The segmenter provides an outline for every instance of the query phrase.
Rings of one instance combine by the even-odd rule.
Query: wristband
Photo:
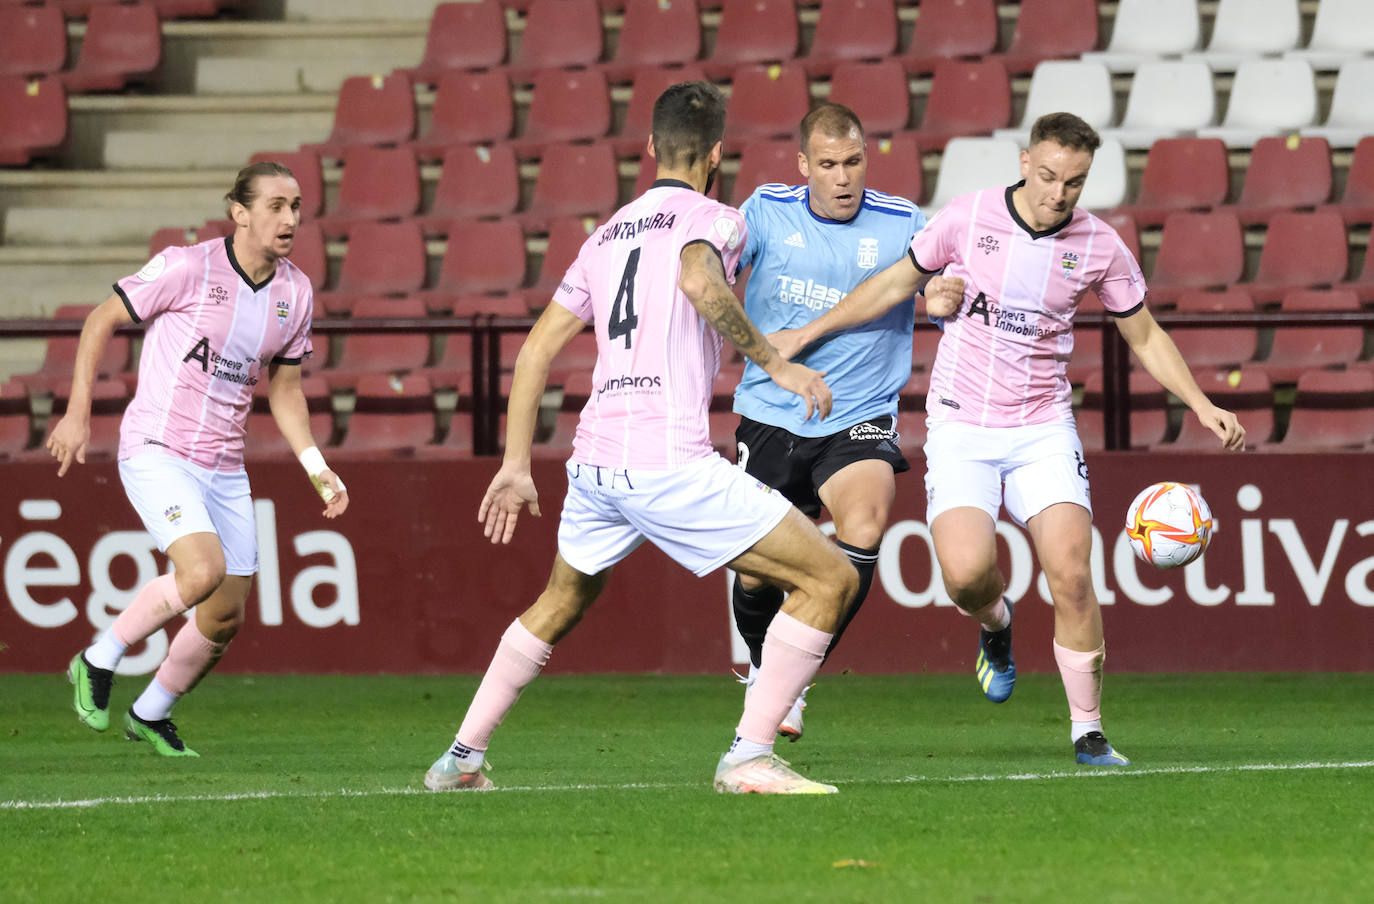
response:
[[[322,482],[319,477],[328,467],[320,450],[315,446],[311,446],[300,453],[298,457],[309,477],[312,485],[320,496],[327,504],[332,502],[336,496],[335,491]],[[336,475],[336,481],[341,491],[346,491],[344,484]]]

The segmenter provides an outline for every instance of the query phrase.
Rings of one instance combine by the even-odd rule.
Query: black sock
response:
[[[732,604],[737,627],[749,650],[752,664],[757,668],[761,663],[762,647],[767,630],[773,618],[780,609],[784,599],[782,591],[775,586],[764,584],[752,591],[744,590],[739,575],[735,576],[732,595]]]
[[[859,584],[856,594],[847,611],[841,619],[833,635],[826,653],[826,659],[833,652],[846,629],[853,620],[867,595],[872,583],[878,555],[879,548],[865,549],[837,541],[837,545],[847,555],[858,572]]]

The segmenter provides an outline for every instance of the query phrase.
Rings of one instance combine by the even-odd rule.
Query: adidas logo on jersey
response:
[[[785,240],[784,244],[788,246],[804,249],[806,247],[800,232],[796,232],[790,236]]]

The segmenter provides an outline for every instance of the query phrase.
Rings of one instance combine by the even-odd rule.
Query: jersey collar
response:
[[[675,179],[658,179],[650,185],[650,190],[662,187],[674,187],[683,188],[695,191],[696,189],[691,185],[683,181]]]
[[[237,260],[233,249],[232,236],[226,236],[224,240],[227,257],[232,267],[255,294],[269,284],[275,275],[275,269],[260,283],[254,283],[242,268]]]
[[[1073,218],[1073,211],[1061,222],[1046,230],[1037,231],[1022,219],[1015,207],[1013,199],[1014,192],[1019,188],[1025,185],[1025,179],[1013,184],[1005,189],[1005,201],[1008,212],[1013,221],[1033,239],[1037,239],[1054,235],[1069,225]]]
[[[805,191],[803,201],[806,210],[813,220],[819,223],[829,225],[846,225],[855,221],[862,211],[868,194],[868,188],[864,189],[859,206],[853,216],[845,220],[841,220],[824,217],[818,214],[811,208],[809,203],[810,191],[808,186]]]

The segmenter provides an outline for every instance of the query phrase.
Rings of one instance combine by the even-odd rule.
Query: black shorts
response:
[[[778,491],[809,517],[816,518],[823,506],[816,492],[836,472],[855,462],[876,459],[889,463],[895,474],[909,470],[910,466],[901,451],[894,416],[884,416],[857,424],[845,430],[823,437],[801,437],[781,428],[742,417],[736,432],[737,454],[746,472]]]

